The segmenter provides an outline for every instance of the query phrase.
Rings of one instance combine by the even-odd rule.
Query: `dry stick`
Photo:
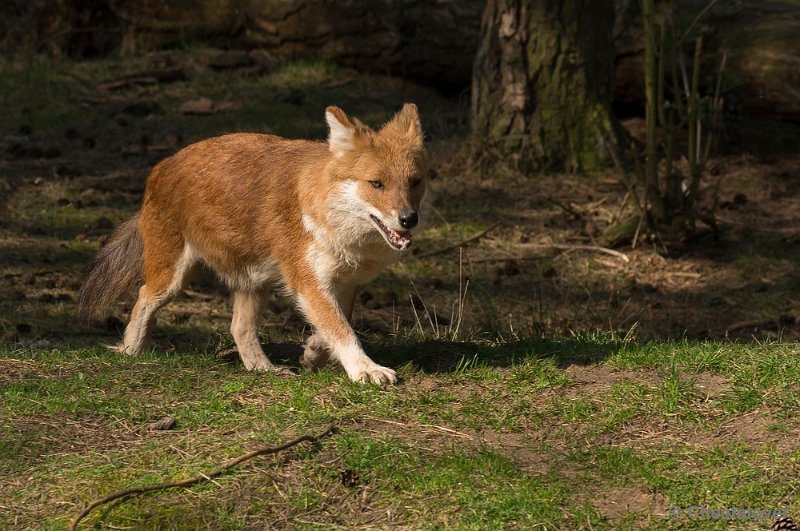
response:
[[[419,255],[416,259],[421,259],[445,253],[462,247],[468,244],[478,240],[484,237],[491,231],[498,227],[502,223],[498,222],[483,231],[471,237],[456,244],[451,245],[444,248]]]
[[[417,427],[431,429],[443,432],[452,436],[470,439],[475,439],[476,437],[466,433],[461,432],[442,426],[427,424],[410,424],[372,417],[364,417],[368,419],[379,422],[398,426],[406,428]]]
[[[85,508],[74,520],[69,527],[69,531],[75,531],[79,523],[96,508],[120,498],[141,494],[154,491],[177,487],[185,488],[201,481],[209,481],[235,466],[243,462],[258,456],[278,453],[306,441],[316,444],[322,439],[337,432],[337,428],[332,426],[322,433],[316,436],[308,435],[303,435],[280,446],[264,448],[252,451],[231,460],[209,474],[200,474],[194,477],[183,480],[130,488],[118,491],[103,498],[94,501]]]
[[[538,248],[545,249],[549,248],[561,250],[582,250],[598,252],[610,255],[621,259],[626,263],[630,261],[629,257],[623,253],[615,250],[604,247],[591,245],[571,244],[557,244],[524,244],[524,248]]]
[[[542,255],[538,256],[507,256],[495,257],[480,259],[473,259],[472,262],[477,264],[480,263],[489,263],[489,264],[505,262],[510,261],[528,261],[545,260],[551,257],[549,256]]]

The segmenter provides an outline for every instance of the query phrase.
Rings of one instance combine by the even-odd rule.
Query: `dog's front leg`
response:
[[[355,289],[351,289],[352,293],[334,293],[320,286],[304,286],[298,293],[298,299],[301,308],[315,329],[315,336],[319,336],[335,358],[340,362],[350,378],[354,381],[383,385],[395,383],[397,379],[395,371],[377,364],[367,356],[348,321],[348,314],[352,312]],[[341,308],[337,298],[342,298]]]
[[[331,354],[331,350],[319,334],[315,333],[310,336],[306,341],[303,354],[300,359],[300,363],[306,368],[315,371],[321,369],[329,359]],[[356,289],[355,285],[344,284],[340,284],[335,287],[336,300],[341,310],[348,322],[352,322],[352,315],[354,304]]]

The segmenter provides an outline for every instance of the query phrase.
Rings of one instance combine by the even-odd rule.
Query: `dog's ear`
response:
[[[384,128],[394,134],[398,134],[410,141],[414,147],[421,148],[423,144],[423,133],[417,107],[414,103],[406,103],[401,109]]]
[[[330,151],[337,156],[341,156],[348,152],[353,151],[355,147],[355,137],[357,133],[356,126],[341,109],[335,106],[329,106],[326,109],[325,117],[330,129],[328,142]]]

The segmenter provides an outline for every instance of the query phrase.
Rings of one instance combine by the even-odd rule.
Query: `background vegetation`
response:
[[[670,506],[781,508],[798,514],[800,325],[798,125],[791,104],[789,59],[797,4],[781,2],[774,19],[748,19],[750,4],[733,11],[723,2],[708,16],[704,48],[711,54],[738,30],[740,44],[774,42],[772,70],[761,97],[746,96],[769,62],[731,49],[724,79],[725,127],[703,177],[718,196],[716,232],[702,224],[689,236],[608,247],[606,229],[635,211],[626,182],[615,165],[589,174],[534,173],[494,153],[470,132],[469,76],[454,66],[448,76],[436,74],[438,50],[471,64],[479,41],[481,2],[426,14],[443,27],[457,20],[476,48],[458,53],[407,25],[424,3],[362,12],[374,30],[359,37],[377,52],[364,61],[338,25],[289,52],[271,44],[253,20],[272,21],[280,33],[295,16],[260,4],[218,4],[227,17],[199,15],[198,8],[178,3],[146,3],[138,13],[158,13],[148,26],[131,19],[112,2],[51,2],[47,4],[9,2],[0,10],[6,54],[0,65],[0,472],[0,527],[62,529],[90,501],[120,488],[207,473],[229,457],[337,425],[341,432],[315,447],[298,447],[278,456],[259,458],[204,485],[136,498],[100,509],[83,525],[105,528],[538,527],[550,529],[767,528],[771,522],[680,521],[668,516]],[[195,140],[226,132],[257,131],[304,138],[325,138],[324,107],[333,103],[374,126],[387,119],[406,100],[419,104],[430,150],[430,221],[411,255],[363,290],[356,304],[355,326],[373,357],[399,370],[404,381],[389,390],[352,384],[337,366],[291,380],[245,373],[230,355],[228,294],[213,278],[203,277],[161,314],[154,352],[133,358],[106,351],[101,344],[117,341],[131,301],[86,327],[78,326],[73,306],[83,269],[113,227],[137,211],[147,174],[155,163]],[[643,91],[626,93],[619,82],[625,62],[637,72],[636,3],[618,2],[615,41],[614,111],[629,137],[645,144]],[[262,332],[265,348],[276,361],[296,366],[307,327],[285,300],[271,299]],[[685,139],[678,134],[674,166],[686,172]],[[318,30],[316,14],[300,10],[297,26]],[[90,7],[104,17],[89,24],[78,15]],[[413,41],[433,50],[415,63]],[[156,422],[174,417],[167,430]]]

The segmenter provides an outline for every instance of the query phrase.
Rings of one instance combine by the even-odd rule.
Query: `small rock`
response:
[[[168,415],[158,420],[145,425],[145,429],[151,431],[158,431],[171,430],[175,428],[177,424],[177,421],[175,417],[171,415]]]

